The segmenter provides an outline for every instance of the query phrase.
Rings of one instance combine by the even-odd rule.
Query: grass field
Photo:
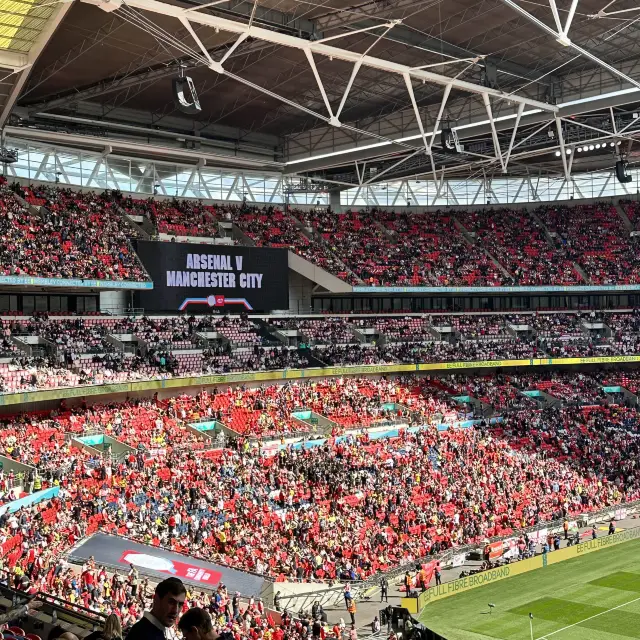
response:
[[[629,638],[640,638],[640,539],[541,569],[513,577],[448,598],[427,605],[419,617],[421,622],[448,640],[531,640],[529,621],[529,613],[533,613],[533,640],[621,640]],[[488,603],[496,604],[490,615]]]

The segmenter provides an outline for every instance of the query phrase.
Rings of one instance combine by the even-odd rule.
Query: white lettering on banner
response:
[[[188,254],[186,264],[187,268],[196,270],[200,269],[211,270],[225,270],[229,271],[232,270],[231,263],[231,257],[227,255],[199,254]]]
[[[263,273],[246,273],[242,271],[243,265],[243,256],[235,256],[235,266],[238,273],[239,279],[236,278],[236,273],[227,273],[233,270],[231,255],[205,254],[188,254],[186,261],[187,270],[183,271],[178,270],[166,271],[167,287],[177,287],[207,289],[232,289],[238,286],[243,289],[262,289]]]
[[[619,521],[622,520],[626,519],[628,513],[626,508],[620,508],[615,511],[615,520]]]
[[[466,554],[461,553],[463,554],[457,554],[452,557],[452,561],[451,566],[454,568],[459,567],[464,565],[466,560]]]
[[[504,550],[503,557],[506,558],[517,558],[519,555],[518,543],[518,539],[514,538],[509,538],[511,539],[504,540],[503,543],[505,551]]]
[[[546,541],[548,534],[548,529],[545,528],[538,531],[529,533],[529,539],[533,540],[537,543],[543,543]]]

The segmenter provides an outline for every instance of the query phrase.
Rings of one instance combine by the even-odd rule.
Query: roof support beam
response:
[[[205,15],[198,12],[192,12],[188,15],[190,21],[228,32],[240,34],[245,33],[250,37],[303,51],[308,50],[315,54],[355,64],[361,57],[360,53],[343,49],[318,42],[313,42],[253,25],[249,25],[212,15]],[[509,95],[496,89],[492,89],[461,80],[422,70],[413,70],[409,67],[392,61],[366,55],[362,59],[362,65],[400,75],[408,72],[411,77],[427,82],[444,86],[451,83],[454,88],[470,93],[481,94],[486,93],[494,98],[508,100],[518,104],[522,102],[535,108],[553,112],[558,111],[556,106],[518,95]],[[184,15],[186,9],[154,0],[129,0],[127,5],[138,9],[179,19]],[[83,0],[100,6],[112,8],[114,3],[103,0]]]
[[[416,118],[417,124],[421,134],[426,153],[430,155],[431,153],[431,149],[426,137],[421,115],[415,98],[411,79],[408,73],[404,73],[404,78],[411,102]]]
[[[560,19],[557,7],[555,0],[549,0],[549,2],[555,22],[557,27],[558,33],[562,33],[563,28]]]
[[[494,148],[495,157],[500,163],[503,173],[506,173],[506,169],[500,146],[491,106],[490,99],[487,94],[483,94],[483,101],[486,109],[490,124]]]
[[[422,149],[417,149],[417,150],[406,156],[402,158],[378,174],[366,181],[363,185],[369,185],[370,183],[379,181],[380,177],[385,174],[400,166],[407,161],[422,151]]]
[[[603,134],[606,136],[614,137],[620,139],[634,140],[633,136],[627,135],[622,135],[622,131],[618,134],[615,133],[615,130],[607,131],[604,129],[585,124],[576,119],[570,119],[562,118],[560,119],[567,122],[567,124],[577,126]]]
[[[573,20],[578,3],[578,0],[572,0],[572,4],[571,4],[568,16],[563,30],[563,34],[567,37],[572,22]]]
[[[407,27],[400,25],[394,28],[393,33],[386,39],[422,50],[432,51],[436,55],[445,57],[448,64],[452,62],[460,62],[477,59],[477,65],[483,67],[491,60],[491,56],[485,57],[471,50],[422,33],[418,33]],[[534,69],[506,60],[496,60],[494,63],[499,73],[543,85],[552,85],[560,82],[558,76],[551,73],[542,78]],[[358,29],[378,24],[372,19],[365,19],[353,24],[353,28]],[[350,35],[356,32],[345,32]],[[321,20],[319,20],[319,26],[321,26]]]
[[[560,29],[556,31],[531,14],[513,0],[502,0],[502,2],[509,6],[546,32],[552,36],[563,45],[571,48],[610,72],[636,87],[640,88],[640,83],[599,58],[590,52],[569,40],[566,34]]]
[[[318,72],[312,52],[306,48],[304,51],[318,86],[326,108],[329,115],[329,123],[335,126],[339,123],[338,119],[334,117],[333,111],[322,81]]]
[[[29,58],[26,54],[7,50],[0,50],[0,68],[9,70],[18,71],[24,69],[30,63]]]
[[[432,149],[436,136],[439,127],[441,122],[443,113],[447,103],[451,90],[452,84],[446,85],[444,93],[436,119],[429,144],[429,152]],[[521,104],[522,108],[524,108],[524,104]]]
[[[339,118],[345,105],[347,99],[352,87],[357,74],[361,66],[361,62],[360,60],[355,63],[349,80],[347,86],[345,90],[338,109],[336,115],[337,118]]]
[[[512,132],[512,136],[510,142],[504,161],[504,169],[506,170],[512,150],[513,150],[515,139],[524,108],[524,105],[521,104],[518,109],[518,111],[515,124]]]
[[[54,11],[45,25],[28,54],[26,63],[15,83],[0,115],[0,127],[4,126],[29,76],[35,62],[64,18],[71,7],[71,2],[64,2],[58,4]],[[10,53],[6,50],[2,55],[3,56]]]

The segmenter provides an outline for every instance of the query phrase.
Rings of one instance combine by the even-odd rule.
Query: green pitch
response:
[[[514,577],[427,605],[418,618],[422,623],[448,640],[530,640],[529,612],[533,614],[533,640],[620,640],[640,637],[640,539]],[[490,615],[488,603],[496,604]]]

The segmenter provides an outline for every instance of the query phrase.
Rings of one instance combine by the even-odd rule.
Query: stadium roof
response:
[[[560,174],[613,167],[619,150],[632,155],[640,105],[640,8],[635,0],[494,0],[174,0],[76,0],[74,4],[1,0],[3,56],[34,67],[13,75],[3,100],[14,108],[10,132],[80,146],[89,138],[108,149],[115,140],[134,142],[142,156],[154,146],[158,155],[168,148],[189,150],[195,162],[204,157],[223,166],[260,168],[315,178],[325,186],[336,188],[409,176],[453,176],[551,173]],[[172,82],[183,65],[194,82],[203,110],[194,117],[181,113],[173,103]],[[442,151],[438,130],[452,127],[461,142],[460,153]],[[578,153],[585,143],[607,140],[601,152]]]
[[[70,5],[65,5],[61,3],[43,2],[39,0],[0,0],[0,71],[2,80],[0,80],[0,123],[4,124],[15,99],[21,90],[31,68],[50,36],[66,13]]]

